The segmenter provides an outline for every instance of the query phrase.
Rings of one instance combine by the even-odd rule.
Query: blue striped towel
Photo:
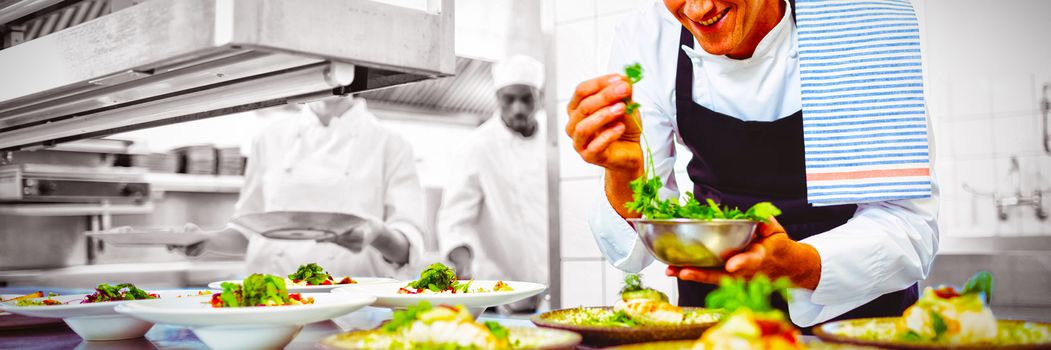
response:
[[[808,202],[818,206],[930,197],[931,193],[930,162],[921,65],[919,27],[912,6],[908,0],[796,0],[796,17],[798,37]]]

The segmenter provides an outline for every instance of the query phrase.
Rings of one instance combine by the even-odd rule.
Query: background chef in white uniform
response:
[[[276,211],[302,211],[347,213],[368,218],[370,222],[329,242],[276,240],[231,229],[224,230],[208,241],[185,249],[190,256],[212,251],[223,254],[246,252],[246,267],[249,273],[285,274],[294,272],[299,265],[316,262],[335,275],[364,276],[393,276],[398,269],[418,259],[422,251],[423,198],[410,144],[400,136],[384,128],[368,110],[364,99],[337,96],[310,103],[270,124],[253,141],[240,198],[235,209],[234,217],[245,214]]]
[[[449,183],[445,187],[437,224],[442,254],[454,263],[458,276],[480,279],[499,279],[547,283],[547,203],[545,159],[540,89],[544,78],[544,64],[528,56],[516,55],[494,65],[492,72],[499,107],[497,112],[470,135],[458,153],[461,157],[451,170]]]

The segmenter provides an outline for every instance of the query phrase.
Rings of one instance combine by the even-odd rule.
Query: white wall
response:
[[[943,237],[1051,235],[1051,221],[1038,221],[1030,208],[1014,208],[1006,222],[996,220],[992,199],[971,194],[963,190],[964,183],[979,189],[1012,191],[1018,184],[1008,174],[1009,157],[1016,154],[1021,162],[1022,190],[1051,189],[1051,157],[1041,152],[1037,88],[1051,79],[1051,0],[1017,0],[997,1],[994,9],[986,2],[975,0],[914,0],[924,37],[929,109],[935,131],[936,171],[942,191],[941,227]],[[584,220],[594,201],[601,196],[601,171],[595,167],[582,162],[573,150],[568,136],[560,135],[562,278],[563,306],[610,304],[620,283],[620,273],[604,261]],[[555,22],[556,74],[559,120],[563,126],[566,120],[565,108],[576,84],[585,79],[607,73],[606,64],[614,26],[633,9],[653,0],[558,0],[553,2]],[[669,292],[674,292],[674,281],[663,276],[663,266],[656,264],[646,271],[648,283]],[[677,179],[684,189],[692,186],[683,172],[686,156],[677,163]],[[1043,205],[1051,207],[1051,199],[1045,197]]]
[[[971,194],[963,189],[965,183],[978,190],[997,191],[1011,197],[1019,187],[1026,193],[1039,189],[1051,190],[1051,156],[1043,153],[1039,104],[1041,85],[1051,82],[1051,0],[1009,0],[996,2],[995,10],[989,7],[989,2],[973,0],[919,0],[917,4],[925,31],[925,52],[928,93],[927,102],[934,127],[937,156],[935,169],[943,192],[940,222],[943,238],[966,237],[1051,235],[1051,220],[1038,221],[1032,208],[1012,208],[1006,221],[997,220],[993,198]],[[1011,156],[1018,156],[1021,180],[1008,171]],[[1051,199],[1044,197],[1044,207],[1051,206]]]

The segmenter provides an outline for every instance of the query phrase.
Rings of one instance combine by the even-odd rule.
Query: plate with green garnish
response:
[[[556,310],[535,316],[531,319],[533,323],[541,327],[572,331],[581,334],[584,345],[592,347],[604,347],[625,344],[669,340],[696,339],[707,329],[717,323],[723,314],[719,311],[701,308],[680,307],[670,304],[668,298],[663,292],[643,286],[639,275],[629,273],[625,278],[625,283],[620,293],[621,298],[611,307],[584,307]]]
[[[915,304],[906,309],[901,317],[873,318],[839,321],[824,324],[814,329],[816,335],[826,341],[875,346],[898,349],[928,350],[933,349],[1051,349],[1051,323],[1047,323],[997,319],[987,304],[992,291],[993,277],[987,272],[978,272],[961,288],[951,286],[927,287]]]
[[[547,285],[529,282],[494,280],[459,280],[452,269],[440,263],[435,263],[423,271],[417,280],[396,282],[349,285],[334,289],[333,293],[356,293],[374,296],[377,300],[372,306],[396,308],[404,308],[426,301],[436,305],[461,305],[480,312],[482,308],[512,303],[539,294],[546,290]]]

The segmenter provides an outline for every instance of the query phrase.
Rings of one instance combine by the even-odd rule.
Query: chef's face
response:
[[[706,52],[715,55],[724,55],[734,58],[746,58],[751,56],[759,42],[783,17],[785,4],[783,0],[664,0],[665,5],[669,10],[692,34]]]
[[[526,136],[534,130],[536,122],[534,115],[538,109],[539,103],[539,91],[535,88],[528,85],[517,84],[507,86],[502,88],[497,91],[497,99],[502,119],[509,128]]]

